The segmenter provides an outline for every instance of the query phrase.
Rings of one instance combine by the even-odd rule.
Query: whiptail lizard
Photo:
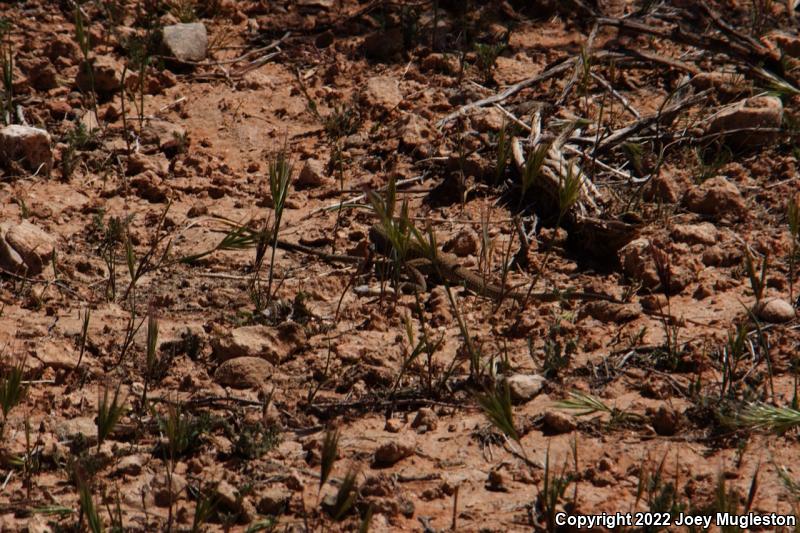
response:
[[[563,291],[537,292],[504,288],[486,280],[480,275],[462,266],[461,261],[456,255],[437,250],[430,253],[412,237],[409,237],[405,257],[401,259],[406,262],[406,268],[420,270],[420,267],[427,267],[445,281],[455,285],[460,285],[481,296],[497,300],[504,298],[510,298],[522,303],[529,300],[546,301],[557,301],[563,299],[602,300],[617,302],[615,298],[602,294],[569,290]],[[375,223],[370,229],[369,236],[377,252],[387,256],[391,255],[394,247],[383,226]],[[421,276],[412,272],[417,278]]]

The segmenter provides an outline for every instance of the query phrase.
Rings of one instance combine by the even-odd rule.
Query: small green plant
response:
[[[485,415],[492,425],[509,438],[520,444],[520,437],[515,425],[514,420],[509,387],[506,381],[503,381],[502,387],[496,387],[492,390],[482,395],[477,395],[477,400]]]
[[[97,94],[95,88],[95,79],[93,63],[93,59],[91,56],[91,49],[92,45],[89,33],[86,26],[85,14],[82,7],[82,1],[76,1],[74,5],[74,12],[75,38],[83,57],[81,68],[85,69],[86,75],[89,82],[89,94],[91,101],[91,106],[95,117],[99,117],[97,105]]]
[[[209,429],[210,420],[207,415],[195,416],[184,412],[181,404],[174,402],[167,405],[166,416],[158,416],[159,429],[166,438],[166,450],[169,460],[174,464],[177,459],[194,451],[200,444],[202,435]]]
[[[320,482],[318,492],[320,491],[332,472],[334,464],[337,458],[338,452],[338,446],[340,435],[339,430],[329,430],[327,430],[322,445],[320,465]]]
[[[274,274],[274,264],[279,235],[280,227],[287,198],[289,193],[289,189],[292,172],[292,164],[289,158],[285,145],[274,157],[269,164],[268,172],[270,192],[273,204],[274,222],[271,232],[271,252],[268,279],[267,294],[267,306],[273,298],[272,289]]]
[[[345,104],[343,105],[335,105],[329,114],[323,118],[323,126],[329,139],[335,141],[353,134],[357,132],[361,124],[362,120],[357,107],[353,104]]]
[[[722,368],[722,380],[720,388],[720,397],[732,394],[734,391],[733,387],[737,379],[739,363],[747,357],[746,344],[748,335],[750,330],[746,325],[742,324],[737,327],[735,331],[728,331],[726,346],[721,350]]]
[[[197,18],[197,4],[196,0],[173,0],[171,3],[171,13],[182,23],[187,23],[194,22]]]
[[[643,498],[650,513],[669,513],[674,516],[686,509],[687,505],[679,499],[678,486],[679,488],[678,469],[676,464],[675,481],[665,481],[664,470],[666,459],[666,453],[656,468],[651,468],[643,462],[639,469],[639,479],[634,507],[635,509]],[[664,527],[651,525],[644,528],[647,533],[654,533],[660,531]]]
[[[349,470],[340,484],[334,499],[328,510],[329,515],[336,521],[340,521],[345,517],[352,507],[357,497],[356,486],[356,481],[357,475],[355,471]]]
[[[191,529],[191,533],[200,533],[205,530],[204,526],[212,517],[219,503],[219,497],[214,490],[208,490],[207,492],[203,492],[198,495]]]
[[[113,398],[109,402],[109,388],[107,385],[104,389],[103,395],[99,402],[96,422],[98,435],[98,440],[97,449],[99,450],[101,445],[105,440],[113,431],[125,411],[126,398],[120,398],[120,390],[121,386],[119,383],[115,390]]]
[[[523,199],[531,188],[536,182],[540,175],[550,147],[550,144],[543,144],[536,147],[526,160],[521,179],[521,185],[522,191],[519,205],[522,206]]]
[[[575,411],[576,416],[585,416],[604,413],[608,414],[612,425],[632,421],[637,421],[641,419],[640,415],[621,410],[614,407],[610,407],[597,397],[578,391],[571,391],[568,399],[557,402],[556,406],[560,408]]]
[[[476,54],[476,65],[480,72],[485,83],[492,83],[492,74],[496,65],[497,59],[507,46],[503,43],[493,44],[475,43],[474,50]]]
[[[86,528],[93,533],[103,533],[105,530],[101,519],[94,502],[90,486],[87,481],[80,481],[78,489],[79,493],[80,508],[79,529],[81,531],[82,517],[86,517]]]
[[[23,384],[23,380],[25,364],[25,359],[21,359],[17,364],[12,367],[0,381],[0,408],[3,414],[3,423],[0,427],[0,434],[2,434],[2,428],[4,428],[10,411],[22,401],[27,391],[27,387]]]
[[[745,267],[756,302],[756,307],[761,303],[766,286],[766,276],[768,268],[768,262],[769,258],[765,255],[761,261],[758,269],[755,265],[753,256],[749,248],[745,249],[744,259]]]
[[[495,172],[494,183],[496,184],[500,182],[505,175],[511,155],[511,150],[512,146],[511,141],[511,135],[504,119],[504,121],[497,138],[496,153]]]
[[[738,425],[743,427],[768,429],[782,435],[800,425],[800,412],[796,409],[788,407],[777,407],[761,403],[756,403],[748,406],[741,412],[737,419]]]
[[[91,314],[91,310],[88,307],[84,310],[83,315],[81,333],[79,344],[80,345],[80,349],[78,361],[75,367],[76,372],[79,370],[85,351],[87,343],[88,337],[89,326]]]
[[[2,115],[2,123],[7,125],[12,123],[12,118],[14,113],[13,98],[13,76],[14,54],[10,34],[12,26],[12,22],[6,18],[0,19],[0,76],[2,76],[2,84],[3,94],[2,107],[0,107],[0,112]]]
[[[279,429],[276,425],[266,423],[262,421],[255,422],[246,422],[240,426],[233,443],[234,445],[233,453],[238,457],[250,460],[257,459],[280,443],[281,437]]]
[[[797,257],[798,245],[798,241],[800,238],[800,205],[798,205],[798,196],[793,196],[789,202],[787,212],[788,225],[792,242],[789,260],[789,277],[788,281],[789,287],[789,300],[794,302],[793,291],[793,287],[795,275],[795,262]]]
[[[158,340],[158,317],[155,309],[151,307],[148,317],[146,343],[146,353],[144,379],[144,383],[141,402],[144,409],[147,403],[147,395],[148,387],[156,372],[156,368],[158,361],[157,354]]]
[[[567,462],[566,460],[559,474],[556,474],[551,467],[549,443],[546,454],[544,476],[542,489],[540,489],[536,499],[536,508],[543,515],[546,531],[551,532],[555,532],[559,530],[556,520],[556,516],[560,502],[564,499],[567,489],[574,480],[574,474],[567,473]]]

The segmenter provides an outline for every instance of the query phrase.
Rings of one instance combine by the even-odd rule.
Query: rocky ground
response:
[[[793,514],[800,500],[797,301],[800,44],[792,1],[569,1],[145,0],[27,1],[0,4],[0,269],[0,521],[3,531],[150,531],[373,530],[556,531],[555,515],[649,511],[706,515],[726,511]],[[483,290],[443,271],[441,256],[475,275]],[[376,243],[373,224],[396,237],[393,247]],[[649,525],[628,530],[679,530]]]

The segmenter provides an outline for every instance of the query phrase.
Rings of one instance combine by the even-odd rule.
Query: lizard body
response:
[[[605,295],[591,292],[567,291],[532,292],[516,290],[502,287],[485,279],[480,275],[461,265],[461,261],[456,255],[438,250],[432,252],[426,251],[422,245],[414,240],[413,235],[408,238],[408,242],[404,260],[410,267],[414,268],[419,265],[427,266],[446,282],[456,285],[460,285],[481,296],[497,300],[505,298],[510,298],[522,303],[528,300],[549,301],[557,301],[562,299],[605,300],[615,302],[615,298]],[[378,252],[386,256],[391,255],[394,247],[383,226],[375,223],[370,229],[369,233],[370,239]]]

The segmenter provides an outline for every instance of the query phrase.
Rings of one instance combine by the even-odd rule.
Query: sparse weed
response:
[[[85,515],[87,529],[93,533],[103,533],[105,530],[101,519],[94,502],[90,486],[87,481],[80,481],[78,489],[79,493],[80,509],[79,530],[81,529],[82,519]]]
[[[144,379],[144,383],[141,402],[142,408],[146,408],[148,387],[156,372],[158,339],[158,319],[155,308],[151,308],[148,317],[147,326],[146,353]]]
[[[656,468],[651,469],[644,461],[639,469],[639,478],[634,509],[643,498],[650,513],[670,513],[673,517],[687,509],[688,505],[680,500],[678,490],[679,484],[677,463],[674,481],[665,481],[664,470],[666,459],[666,453]],[[655,525],[645,526],[643,531],[650,533],[661,531],[664,527]]]
[[[550,148],[550,144],[542,144],[535,148],[526,160],[523,172],[521,178],[521,186],[522,190],[519,205],[521,207],[524,198],[528,192],[538,179],[541,173],[548,152]]]
[[[761,403],[748,405],[737,417],[737,424],[742,427],[759,428],[770,430],[782,435],[800,424],[800,412],[796,409],[788,407],[777,407]]]
[[[502,387],[495,386],[493,389],[483,394],[478,394],[476,398],[484,414],[494,427],[500,431],[506,436],[519,444],[520,442],[520,437],[515,425],[509,387],[506,381],[503,381]]]
[[[762,300],[766,286],[766,276],[768,268],[769,257],[765,255],[761,261],[757,270],[752,253],[748,247],[745,251],[744,258],[744,263],[747,275],[750,282],[751,289],[756,300],[756,308]]]
[[[2,123],[7,125],[12,123],[14,114],[13,97],[13,89],[14,81],[13,77],[14,59],[14,53],[10,35],[12,27],[12,23],[7,17],[0,20],[0,76],[2,76],[2,84],[3,94],[2,107],[0,107],[0,115],[2,119]]]
[[[333,500],[327,509],[328,513],[334,520],[339,521],[343,519],[352,508],[357,496],[356,487],[356,481],[357,475],[355,471],[350,470],[345,476],[341,483]]]
[[[641,420],[641,416],[637,414],[618,409],[615,407],[610,407],[597,397],[578,391],[571,391],[568,399],[557,402],[556,406],[560,408],[575,411],[576,416],[585,416],[604,413],[609,415],[611,425],[628,422],[632,422]]]
[[[320,464],[320,482],[318,492],[320,491],[332,472],[334,464],[337,458],[338,452],[338,446],[340,435],[339,430],[329,430],[325,434],[322,446]]]
[[[194,451],[201,444],[201,437],[209,430],[210,418],[205,414],[196,417],[188,413],[184,413],[183,408],[179,403],[170,403],[167,407],[166,416],[158,415],[158,422],[160,430],[167,440],[165,450],[169,459],[174,465],[176,460]]]
[[[103,395],[98,404],[98,411],[96,420],[98,439],[97,449],[99,450],[101,445],[105,440],[113,431],[126,409],[125,405],[126,398],[120,399],[120,391],[121,385],[118,384],[114,393],[113,399],[109,402],[109,388],[107,385],[104,389]]]
[[[559,530],[556,520],[556,516],[560,505],[565,496],[567,490],[569,486],[575,479],[574,474],[567,473],[567,462],[566,459],[560,473],[556,474],[551,465],[550,447],[548,445],[545,462],[545,468],[543,480],[543,487],[539,491],[536,498],[536,509],[543,517],[545,524],[545,530],[551,533],[555,532]]]
[[[790,235],[792,241],[789,259],[789,277],[788,281],[789,287],[789,298],[790,302],[794,302],[793,289],[795,274],[795,262],[797,257],[798,245],[798,241],[800,238],[800,205],[798,205],[798,196],[796,195],[789,200],[787,211],[787,218]]]
[[[492,74],[496,65],[497,59],[507,46],[503,43],[493,44],[475,43],[474,48],[477,58],[476,65],[480,72],[484,82],[488,84],[492,82]]]
[[[22,359],[15,365],[14,365],[0,381],[0,408],[3,414],[3,423],[0,429],[0,434],[2,434],[2,428],[4,428],[10,411],[20,403],[24,398],[27,391],[27,386],[23,383],[23,379],[26,359]]]

